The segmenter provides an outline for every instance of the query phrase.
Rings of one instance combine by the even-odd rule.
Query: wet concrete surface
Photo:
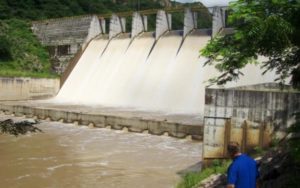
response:
[[[151,120],[156,120],[163,121],[174,122],[193,125],[203,125],[203,118],[198,114],[168,114],[164,112],[145,111],[121,107],[112,107],[98,106],[100,105],[94,106],[89,106],[69,104],[65,104],[51,103],[46,101],[40,100],[36,100],[32,101],[0,101],[0,104],[9,105],[26,106],[38,108],[55,109],[64,111],[84,113],[119,116],[122,117],[137,118]]]

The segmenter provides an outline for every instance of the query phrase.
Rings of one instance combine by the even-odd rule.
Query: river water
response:
[[[193,141],[176,139],[171,137],[132,133],[107,129],[93,128],[71,124],[56,122],[41,121],[41,123],[35,126],[43,130],[43,133],[32,133],[16,137],[9,135],[0,135],[0,171],[1,187],[10,188],[20,187],[24,188],[41,187],[88,187],[86,188],[97,187],[109,188],[111,187],[126,188],[139,187],[160,188],[175,187],[180,180],[180,173],[188,169],[192,166],[198,163],[201,159],[201,143]],[[1,114],[0,121],[12,117]]]

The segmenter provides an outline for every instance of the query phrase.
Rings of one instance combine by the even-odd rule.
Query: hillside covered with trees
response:
[[[38,20],[52,18],[64,17],[69,16],[89,14],[104,14],[114,12],[120,12],[139,9],[141,10],[145,9],[162,8],[164,7],[166,1],[144,0],[140,1],[134,0],[24,0],[0,0],[0,19],[4,19],[15,18],[31,20]]]

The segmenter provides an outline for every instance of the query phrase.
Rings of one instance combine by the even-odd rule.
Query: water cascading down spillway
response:
[[[166,113],[179,114],[194,114],[203,115],[204,107],[205,83],[211,76],[215,76],[216,71],[210,67],[202,67],[207,60],[199,55],[199,50],[204,47],[211,38],[211,36],[202,30],[196,30],[196,18],[193,12],[186,10],[184,23],[185,27],[183,32],[177,31],[170,31],[170,16],[162,11],[157,12],[156,34],[155,38],[152,33],[143,32],[145,27],[142,26],[140,32],[132,32],[132,36],[125,34],[113,35],[111,30],[116,30],[112,23],[122,23],[123,20],[111,21],[110,38],[101,37],[101,36],[92,40],[58,94],[54,101],[66,103],[94,106],[104,106],[122,108],[126,108],[145,111],[158,111]],[[141,19],[133,19],[133,27],[138,24],[142,25],[143,16],[140,16]],[[119,24],[119,32],[122,33],[122,24]],[[219,24],[214,23],[218,28],[223,26]]]

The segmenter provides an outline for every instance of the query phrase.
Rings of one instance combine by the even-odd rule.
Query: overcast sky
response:
[[[218,5],[221,6],[228,5],[228,2],[233,0],[177,0],[175,1],[182,2],[195,2],[199,1],[203,3],[204,5],[208,7],[210,6],[214,6]]]

